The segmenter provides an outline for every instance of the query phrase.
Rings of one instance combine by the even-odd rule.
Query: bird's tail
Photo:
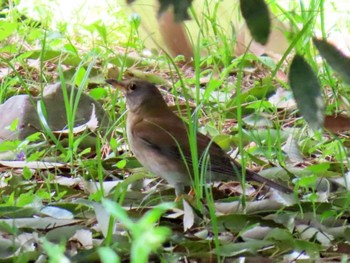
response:
[[[247,180],[257,181],[258,182],[264,184],[277,190],[281,192],[289,194],[293,193],[293,190],[288,187],[275,182],[260,175],[252,171],[248,170],[246,172],[246,176]]]

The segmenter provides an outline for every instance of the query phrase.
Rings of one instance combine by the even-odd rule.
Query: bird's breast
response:
[[[137,124],[136,119],[132,119],[132,117],[128,117],[127,122],[127,135],[130,147],[135,156],[142,165],[148,170],[155,175],[160,177],[164,179],[171,185],[181,184],[190,185],[190,178],[188,174],[184,168],[184,165],[180,163],[174,158],[172,159],[165,155],[160,153],[158,150],[146,143],[144,139],[140,137],[133,132],[133,127]],[[159,133],[163,132],[161,129]]]

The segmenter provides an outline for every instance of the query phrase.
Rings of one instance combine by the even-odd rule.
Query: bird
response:
[[[130,79],[120,81],[113,79],[106,79],[107,83],[122,91],[126,98],[126,104],[128,109],[126,121],[126,132],[131,151],[142,165],[153,174],[166,180],[168,184],[174,187],[176,196],[181,196],[184,192],[186,186],[190,186],[194,176],[193,163],[189,138],[189,125],[170,109],[157,87],[153,84],[147,81],[135,78]],[[240,164],[232,158],[217,144],[210,138],[201,133],[196,132],[197,146],[197,151],[200,162],[198,167],[206,169],[206,182],[210,183],[215,182],[223,182],[239,180],[242,176],[242,168]],[[249,181],[255,181],[284,193],[293,193],[290,188],[263,177],[252,170],[245,169],[245,178]],[[208,159],[203,158],[207,152]],[[204,160],[207,160],[207,165],[204,165]]]

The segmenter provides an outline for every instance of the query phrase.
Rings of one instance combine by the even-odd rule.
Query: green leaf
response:
[[[31,178],[33,175],[32,171],[26,166],[24,167],[23,168],[23,177],[27,180],[31,179]]]
[[[310,175],[312,176],[307,176],[294,179],[293,182],[298,185],[302,187],[308,187],[312,186],[311,187],[316,185],[316,182],[318,177],[315,175]]]
[[[240,0],[241,11],[243,16],[246,21],[247,25],[254,40],[263,45],[267,43],[270,32],[270,28],[271,24],[270,21],[268,8],[266,4],[263,0]]]
[[[223,134],[221,134],[214,137],[214,141],[223,149],[229,152],[232,140],[232,139],[231,135]]]
[[[13,140],[15,141],[4,141],[0,143],[0,152],[11,151],[15,151],[20,144],[22,142],[18,140]]]
[[[11,126],[5,127],[7,128],[11,131],[16,131],[18,130],[18,126],[19,120],[17,117],[16,119],[14,119],[10,125]]]
[[[94,26],[102,39],[103,39],[104,42],[107,43],[107,30],[105,25],[101,23],[97,22],[93,24],[95,25]]]
[[[103,207],[107,210],[108,213],[114,217],[121,221],[121,223],[125,225],[128,229],[132,229],[134,225],[134,224],[130,218],[129,218],[127,213],[125,211],[118,203],[111,201],[107,199],[103,199],[102,202]]]
[[[322,57],[324,57],[326,60],[334,70],[338,72],[345,81],[349,84],[350,84],[350,58],[345,56],[345,55],[335,47],[329,43],[325,40],[315,39],[314,37],[313,42],[319,51]]]
[[[145,228],[152,226],[155,222],[159,220],[159,219],[165,211],[166,211],[173,208],[175,204],[171,203],[162,203],[146,213],[138,222],[138,224],[147,227]]]
[[[236,243],[231,243],[223,245],[219,250],[219,255],[221,256],[232,257],[241,254],[245,254],[249,253],[256,254],[258,250],[263,248],[264,247],[268,246],[273,245],[273,243],[269,241],[261,240],[250,240],[246,242]]]
[[[75,78],[76,76],[75,80],[75,84],[78,86],[80,86],[84,79],[84,77],[86,73],[86,72],[85,68],[81,67],[80,67],[76,73]]]
[[[6,22],[2,20],[0,24],[0,41],[4,40],[5,39],[11,35],[16,29],[17,28],[17,24],[15,23]]]
[[[166,227],[157,227],[153,228],[151,227],[144,231],[141,236],[135,237],[132,247],[131,254],[131,262],[149,262],[148,259],[150,252],[155,251],[166,241],[171,234],[171,230]]]
[[[90,89],[89,95],[96,100],[99,100],[107,97],[108,95],[107,91],[103,88],[95,88],[91,90]]]
[[[42,58],[44,62],[49,60],[52,61],[59,61],[63,64],[68,65],[75,67],[79,66],[81,60],[78,56],[74,55],[71,53],[63,52],[56,50],[46,50]],[[39,59],[41,55],[42,51],[40,50],[34,50],[24,55],[31,59]]]
[[[330,168],[330,163],[318,163],[320,164],[315,164],[308,167],[306,169],[316,174],[323,173],[329,170]]]
[[[324,114],[323,112],[324,106],[320,88],[320,85],[316,76],[312,69],[302,56],[296,55],[294,58],[290,67],[289,76],[288,76],[290,85],[292,89],[294,97],[297,103],[299,111],[304,118],[308,123],[312,129],[316,130],[323,127],[324,118]]]
[[[125,168],[126,164],[127,163],[125,159],[121,160],[116,163],[116,167],[120,169],[121,169]]]
[[[119,263],[120,261],[120,259],[118,255],[109,247],[102,247],[98,248],[98,253],[100,257],[102,263]]]

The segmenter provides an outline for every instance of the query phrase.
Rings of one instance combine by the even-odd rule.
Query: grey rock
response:
[[[42,120],[45,120],[52,131],[60,131],[68,128],[66,110],[62,88],[60,83],[47,86],[44,90],[42,98],[38,97],[33,98],[27,95],[19,95],[11,97],[0,106],[0,142],[6,140],[13,140],[17,139],[22,140],[26,138],[27,136],[39,131],[43,131]],[[86,123],[90,120],[93,110],[98,121],[98,128],[100,133],[105,134],[111,122],[109,117],[102,107],[101,104],[77,89],[67,85],[67,93],[69,98],[73,95],[73,100],[79,102],[74,116],[74,127],[82,125]],[[8,127],[18,118],[18,129],[14,131],[9,130]],[[45,117],[39,115],[37,109],[38,104],[44,105],[43,109]]]

